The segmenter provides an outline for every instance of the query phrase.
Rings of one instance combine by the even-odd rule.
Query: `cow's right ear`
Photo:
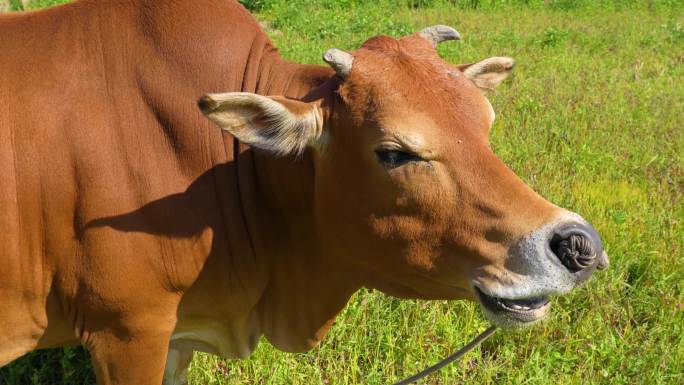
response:
[[[244,143],[280,156],[289,154],[300,155],[308,145],[314,145],[322,133],[323,125],[323,117],[318,105],[278,96],[265,96],[249,93],[234,93],[209,94],[202,97],[198,102],[200,109],[209,119]]]

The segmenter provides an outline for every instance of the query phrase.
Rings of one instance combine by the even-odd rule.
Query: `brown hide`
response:
[[[38,12],[0,15],[0,160],[0,228],[0,272],[0,301],[3,305],[0,326],[0,365],[33,349],[82,342],[92,351],[99,382],[160,383],[170,332],[183,329],[183,321],[176,325],[179,300],[178,318],[196,324],[226,323],[225,329],[249,327],[247,335],[239,335],[225,354],[246,355],[262,330],[254,308],[267,307],[266,331],[279,321],[278,312],[305,312],[310,303],[330,308],[311,315],[311,323],[299,322],[292,339],[304,341],[289,349],[302,349],[320,338],[319,328],[328,323],[357,286],[336,293],[337,299],[321,302],[309,297],[325,296],[325,290],[305,290],[307,297],[277,302],[273,307],[263,300],[265,292],[281,290],[285,282],[273,270],[300,278],[310,287],[333,278],[314,273],[323,266],[295,261],[272,263],[263,259],[261,243],[270,241],[267,228],[250,233],[250,219],[268,203],[255,188],[253,153],[233,148],[233,138],[210,125],[195,105],[198,97],[210,90],[246,91],[299,97],[331,74],[331,69],[284,62],[247,10],[232,1],[80,1]],[[141,369],[122,369],[130,362],[138,362]],[[256,327],[243,318],[257,318]]]

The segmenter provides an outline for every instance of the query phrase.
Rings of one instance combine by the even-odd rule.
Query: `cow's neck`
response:
[[[345,305],[350,297],[360,286],[352,269],[326,253],[321,246],[314,220],[314,199],[313,195],[315,168],[310,153],[298,159],[290,158],[279,159],[267,154],[244,149],[237,161],[241,171],[246,161],[253,168],[251,173],[239,173],[239,181],[242,191],[243,203],[250,227],[249,231],[257,254],[266,261],[266,266],[269,272],[267,285],[259,303],[259,316],[262,331],[272,343],[281,349],[291,351],[304,351],[315,345],[324,336],[335,317]],[[284,70],[270,72],[273,82],[269,84],[259,93],[309,99],[318,98],[309,92],[331,77],[332,71],[327,67],[302,65],[281,61],[275,66]]]
[[[224,218],[229,249],[209,256],[198,278],[186,294],[179,312],[179,335],[192,334],[197,325],[206,324],[207,317],[224,322],[221,326],[202,326],[223,328],[222,334],[232,336],[227,349],[211,342],[217,352],[241,356],[249,353],[260,331],[278,348],[288,351],[307,351],[324,336],[335,317],[358,287],[353,272],[322,252],[313,218],[313,193],[314,175],[313,164],[308,154],[301,158],[275,158],[242,145],[234,154],[235,158],[225,177],[233,178],[239,191],[239,211],[230,197],[225,198],[221,210],[232,218]],[[333,75],[329,67],[297,64],[283,60],[271,50],[247,66],[259,69],[259,74],[245,74],[241,91],[301,98]],[[226,148],[233,147],[232,139],[226,134]],[[243,234],[236,239],[235,233]]]

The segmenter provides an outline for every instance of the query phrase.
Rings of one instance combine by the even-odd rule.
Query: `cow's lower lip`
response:
[[[544,316],[549,306],[549,300],[546,296],[523,298],[525,299],[508,299],[491,296],[483,292],[475,286],[475,290],[482,306],[496,317],[505,317],[507,322],[526,323],[537,321]]]

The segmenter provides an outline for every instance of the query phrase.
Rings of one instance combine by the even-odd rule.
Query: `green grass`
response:
[[[320,56],[328,48],[354,49],[365,39],[379,33],[399,36],[436,23],[454,25],[464,36],[461,42],[444,44],[439,48],[446,61],[468,62],[500,54],[517,59],[515,74],[491,99],[498,116],[490,138],[498,155],[528,183],[553,202],[582,214],[599,229],[611,258],[610,270],[598,273],[587,285],[567,296],[556,299],[550,320],[527,331],[501,331],[459,362],[420,383],[437,384],[684,384],[684,69],[684,5],[682,1],[599,1],[543,0],[437,1],[425,0],[389,1],[321,0],[311,4],[302,0],[254,0],[245,2],[268,24],[269,32],[286,57],[303,62],[321,63]],[[207,354],[196,354],[191,369],[192,384],[388,384],[446,356],[488,325],[475,304],[396,300],[375,292],[361,291],[352,300],[320,347],[306,354],[284,354],[263,341],[249,360],[226,360]],[[0,371],[0,383],[10,384],[67,382],[86,383],[93,381],[82,350],[36,352]]]

